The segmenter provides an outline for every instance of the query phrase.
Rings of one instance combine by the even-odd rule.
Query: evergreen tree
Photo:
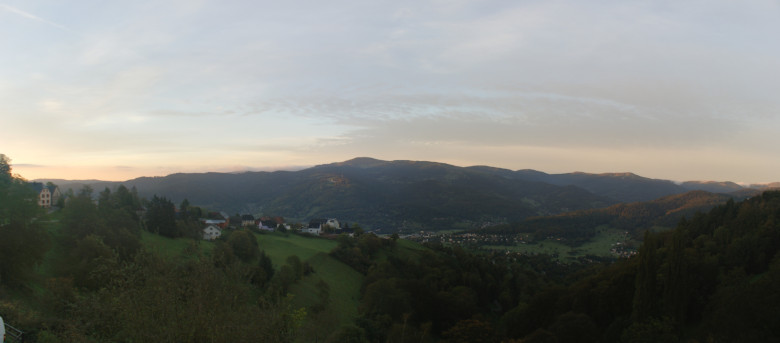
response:
[[[656,254],[656,237],[649,232],[645,232],[644,242],[640,250],[638,272],[637,272],[633,311],[632,316],[635,322],[641,322],[647,320],[648,318],[656,315],[657,292],[656,289],[657,267]]]
[[[149,203],[149,207],[147,211],[146,226],[148,231],[172,238],[179,237],[180,234],[176,224],[175,213],[175,207],[173,203],[164,197],[159,197],[155,195]]]

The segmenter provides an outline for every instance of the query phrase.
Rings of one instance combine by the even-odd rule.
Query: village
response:
[[[313,219],[309,221],[308,225],[286,223],[282,217],[273,217],[265,216],[257,218],[253,215],[249,214],[231,216],[224,212],[210,212],[207,218],[202,218],[199,220],[204,227],[202,231],[204,240],[217,240],[222,234],[223,230],[230,229],[248,229],[260,232],[290,231],[313,236],[329,236],[343,234],[353,236],[355,232],[355,228],[350,228],[345,225],[342,227],[336,218],[329,218]]]
[[[545,237],[540,240],[535,240],[531,234],[525,233],[516,233],[508,234],[473,231],[421,231],[417,233],[399,236],[402,238],[420,243],[434,243],[465,247],[476,251],[491,252],[502,252],[508,255],[514,254],[521,255],[538,255],[545,254],[557,256],[561,255],[586,256],[591,249],[570,247],[564,244],[566,238],[551,236]],[[619,258],[629,258],[637,254],[635,247],[629,242],[630,238],[627,232],[620,238],[609,238],[609,248],[600,249],[598,255],[606,257]]]
[[[356,229],[359,234],[362,230],[339,222],[336,218],[319,218],[310,220],[307,225],[299,223],[287,223],[281,216],[257,216],[250,214],[240,214],[230,215],[223,211],[203,213],[200,209],[198,213],[206,214],[197,220],[202,226],[202,239],[212,241],[221,237],[224,230],[231,229],[247,229],[259,232],[290,231],[312,236],[332,236],[342,234],[354,236]],[[50,182],[46,184],[39,182],[29,182],[29,186],[37,195],[39,207],[52,211],[62,207],[67,200],[68,196],[63,194],[57,185]],[[176,217],[181,217],[181,208],[175,208]],[[138,216],[144,216],[146,209],[139,209]]]

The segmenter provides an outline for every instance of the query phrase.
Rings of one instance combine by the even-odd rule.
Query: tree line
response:
[[[342,335],[356,342],[674,342],[682,341],[749,342],[779,341],[780,335],[780,192],[774,191],[740,202],[730,201],[711,210],[680,221],[674,230],[657,233],[647,232],[639,254],[633,258],[590,264],[561,265],[543,257],[514,257],[498,254],[475,254],[455,246],[432,245],[415,255],[393,254],[394,247],[378,245],[375,252],[362,240],[342,243],[333,255],[360,268],[366,276],[362,289],[360,317],[352,328],[342,330]],[[383,259],[369,257],[385,255]]]
[[[306,309],[293,307],[288,293],[291,286],[313,269],[294,255],[276,272],[269,257],[258,248],[257,238],[248,231],[236,231],[225,235],[207,254],[199,245],[200,238],[191,240],[180,256],[167,256],[143,248],[142,230],[169,237],[191,237],[199,209],[186,205],[177,217],[170,200],[156,196],[149,201],[139,198],[134,190],[119,185],[114,191],[106,189],[95,196],[89,187],[69,197],[61,211],[47,215],[37,204],[37,196],[25,180],[12,174],[10,159],[0,154],[0,294],[0,311],[4,319],[24,329],[26,342],[111,342],[168,341],[205,342],[293,342],[306,315]],[[146,220],[141,212],[142,207],[147,209]]]

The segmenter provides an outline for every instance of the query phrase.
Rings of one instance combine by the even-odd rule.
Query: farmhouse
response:
[[[217,226],[212,224],[203,229],[203,239],[206,240],[214,240],[220,237],[222,232],[222,230]]]
[[[242,226],[246,227],[250,227],[255,225],[255,219],[253,215],[246,214],[248,215],[243,215],[241,216],[241,220]]]
[[[201,219],[201,222],[206,225],[214,225],[224,230],[227,226],[227,221],[223,219]]]
[[[45,185],[39,182],[33,182],[29,184],[38,195],[38,205],[44,208],[49,208],[58,201],[61,195],[58,187],[50,183],[49,185]]]
[[[301,232],[316,235],[320,235],[322,232],[327,230],[334,231],[339,229],[339,225],[338,221],[334,218],[330,218],[328,219],[315,219],[311,220],[307,228],[302,229]]]

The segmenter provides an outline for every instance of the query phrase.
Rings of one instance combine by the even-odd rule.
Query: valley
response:
[[[357,159],[294,173],[243,175],[248,185],[258,178],[271,178],[276,188],[250,200],[259,205],[272,193],[279,197],[254,215],[229,215],[220,207],[205,207],[228,200],[221,187],[204,181],[182,188],[183,175],[158,179],[150,200],[136,183],[107,184],[98,194],[86,186],[75,192],[64,183],[61,194],[54,183],[42,188],[7,173],[0,184],[0,313],[5,321],[20,329],[26,341],[52,342],[213,341],[324,342],[533,342],[539,338],[591,342],[675,341],[679,339],[733,341],[746,331],[751,340],[770,341],[778,337],[775,327],[778,263],[778,192],[744,188],[729,194],[690,190],[641,201],[622,202],[615,199],[626,183],[646,182],[633,174],[597,175],[598,185],[554,185],[539,181],[519,181],[503,174],[515,172],[455,167],[435,163]],[[178,206],[157,190],[175,189],[204,198],[183,198]],[[52,194],[51,202],[40,202],[39,187]],[[203,226],[207,224],[216,236],[204,236]],[[298,212],[303,220],[279,215]],[[305,222],[312,215],[328,216],[322,219]],[[649,181],[650,188],[666,182]]]

